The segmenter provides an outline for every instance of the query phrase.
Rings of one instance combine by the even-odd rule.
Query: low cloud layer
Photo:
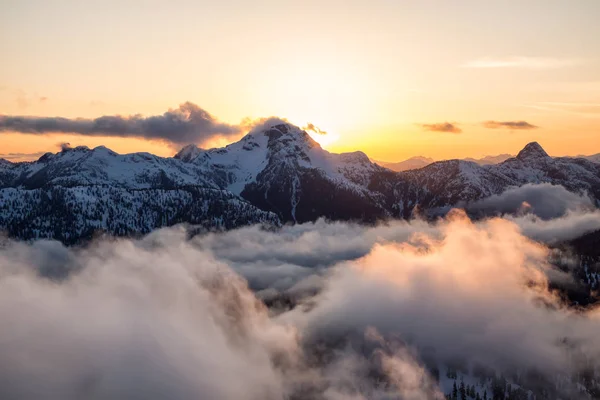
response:
[[[423,124],[420,125],[424,130],[429,131],[438,132],[457,133],[461,133],[463,129],[461,129],[455,124],[447,122],[443,122],[445,123]]]
[[[535,129],[539,128],[539,127],[530,123],[526,121],[487,121],[483,123],[483,127],[490,129],[499,129],[522,130],[528,130]]]
[[[531,213],[545,220],[561,217],[570,211],[590,210],[595,207],[591,198],[585,194],[577,194],[569,191],[562,186],[554,185],[547,183],[541,184],[529,184],[519,187],[509,189],[498,195],[494,195],[466,205],[466,209],[471,213],[488,216],[494,215],[511,214],[520,214]]]
[[[578,312],[565,306],[547,287],[548,274],[561,274],[548,264],[549,249],[529,239],[560,230],[573,232],[600,219],[600,214],[580,209],[546,221],[526,216],[471,222],[463,212],[453,212],[437,223],[396,221],[374,227],[321,221],[269,231],[254,227],[190,238],[183,226],[159,230],[140,240],[99,240],[84,248],[67,248],[56,242],[40,241],[29,244],[3,240],[0,258],[0,397],[4,399],[218,398],[223,399],[441,399],[448,391],[447,380],[438,380],[432,368],[458,357],[471,366],[479,363],[503,371],[524,371],[530,367],[546,377],[569,376],[600,356],[600,314],[596,311]],[[565,384],[558,389],[556,397],[578,399],[577,387]],[[280,304],[269,311],[257,298]]]
[[[164,141],[178,146],[192,143],[199,144],[218,137],[236,137],[242,133],[242,127],[238,125],[232,125],[220,122],[205,110],[190,102],[182,103],[177,109],[172,109],[161,115],[149,116],[134,115],[130,116],[104,116],[94,119],[79,118],[75,119],[56,117],[11,116],[4,115],[0,117],[0,131],[15,132],[36,135],[51,133],[67,133],[88,136],[100,136],[131,137]]]
[[[567,337],[585,344],[591,354],[598,354],[600,343],[593,332],[600,327],[597,313],[584,318],[557,304],[557,299],[545,289],[545,270],[552,268],[547,263],[547,249],[521,236],[518,227],[510,222],[498,219],[474,225],[462,216],[440,226],[442,239],[434,239],[426,236],[398,245],[378,245],[366,256],[356,262],[337,267],[327,282],[327,289],[313,301],[316,305],[308,314],[297,309],[282,318],[305,327],[311,338],[339,338],[349,331],[370,326],[375,328],[383,335],[398,335],[424,352],[428,349],[441,360],[465,356],[473,361],[508,369],[511,365],[521,368],[535,367],[548,371],[569,371],[570,367],[556,338]],[[548,313],[542,303],[554,304],[559,308]],[[525,282],[530,282],[530,289],[525,289]]]

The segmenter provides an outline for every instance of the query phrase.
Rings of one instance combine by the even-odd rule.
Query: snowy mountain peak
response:
[[[98,146],[93,149],[92,148],[92,153],[100,155],[106,155],[113,156],[113,157],[118,155],[119,154],[115,152],[105,146],[101,145],[102,146]]]
[[[261,133],[269,138],[269,147],[273,147],[280,143],[286,145],[293,144],[308,148],[320,147],[320,145],[315,141],[312,138],[308,133],[300,128],[289,123],[280,123],[273,125],[265,125],[263,132]]]
[[[371,164],[371,160],[369,158],[364,152],[360,151],[354,151],[356,152],[343,153],[339,154],[340,159],[345,162],[351,162],[364,165],[368,165]]]
[[[83,145],[74,147],[70,147],[67,145],[63,145],[61,149],[61,153],[75,152],[76,153],[84,153],[90,151],[90,147]]]
[[[549,158],[549,156],[539,143],[535,142],[528,143],[518,154],[516,158],[521,160],[532,159]]]
[[[178,159],[184,162],[189,162],[193,160],[199,156],[202,152],[202,150],[197,147],[197,146],[193,144],[189,144],[181,149],[173,158]]]

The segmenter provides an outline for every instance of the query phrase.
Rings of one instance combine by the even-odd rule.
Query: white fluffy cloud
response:
[[[276,233],[253,227],[187,239],[184,227],[160,230],[141,240],[98,241],[82,249],[66,248],[56,242],[19,243],[5,240],[0,253],[0,398],[76,399],[155,398],[285,399],[422,399],[443,398],[430,371],[432,364],[457,356],[499,368],[535,368],[546,374],[570,374],[577,370],[582,353],[594,360],[600,350],[598,311],[574,312],[547,289],[548,248],[525,237],[556,240],[556,231],[581,232],[581,227],[600,219],[596,213],[566,215],[559,220],[495,219],[474,223],[457,211],[437,223],[397,221],[373,227],[323,222],[285,227]],[[295,307],[269,311],[248,287],[248,283],[263,298],[287,298]]]
[[[584,210],[588,211],[595,208],[591,198],[585,194],[578,194],[569,191],[562,186],[554,185],[547,183],[540,184],[529,184],[509,189],[498,195],[494,195],[466,205],[467,210],[471,213],[486,215],[519,214],[533,214],[541,218],[546,220],[563,216],[568,212],[579,211]]]

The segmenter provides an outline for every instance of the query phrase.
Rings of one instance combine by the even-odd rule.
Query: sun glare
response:
[[[321,147],[326,148],[337,141],[340,137],[339,134],[331,133],[329,132],[324,134],[311,131],[308,131],[309,134]]]

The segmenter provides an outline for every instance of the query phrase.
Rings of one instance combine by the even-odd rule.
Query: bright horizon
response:
[[[600,12],[600,2],[593,0],[540,0],[489,2],[470,0],[451,2],[439,0],[413,1],[308,1],[298,4],[267,1],[180,2],[176,4],[136,2],[17,1],[5,0],[0,1],[0,49],[5,59],[0,66],[0,115],[68,118],[69,122],[108,116],[160,116],[190,101],[212,116],[210,129],[195,143],[205,147],[219,146],[238,140],[252,120],[276,116],[302,127],[312,124],[327,135],[312,134],[331,152],[363,151],[374,160],[394,162],[417,156],[445,159],[516,153],[528,143],[537,140],[552,156],[600,154],[600,28],[596,20]],[[1,156],[18,153],[30,159],[45,151],[57,151],[57,143],[94,147],[102,144],[120,153],[143,151],[171,157],[182,143],[147,135],[146,131],[99,136],[85,128],[78,134],[49,132],[19,133],[7,126],[0,127]]]

